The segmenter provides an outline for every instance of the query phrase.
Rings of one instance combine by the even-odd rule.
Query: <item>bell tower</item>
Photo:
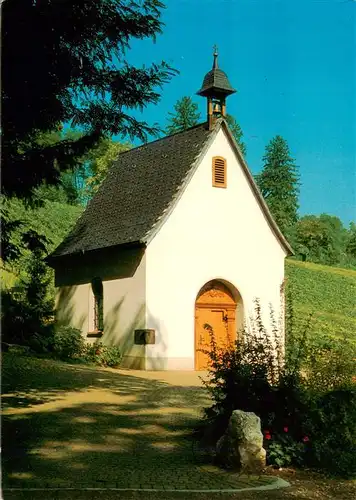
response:
[[[212,130],[215,124],[217,118],[221,116],[226,117],[226,97],[236,92],[231,86],[225,72],[218,68],[218,56],[217,45],[214,46],[213,61],[213,68],[205,75],[201,89],[196,94],[207,98],[207,117],[208,129]]]

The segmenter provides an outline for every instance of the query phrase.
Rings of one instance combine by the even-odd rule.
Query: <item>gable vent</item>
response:
[[[213,160],[213,166],[212,170],[213,176],[213,186],[216,187],[221,187],[226,188],[226,161],[224,158],[220,157],[214,157]]]

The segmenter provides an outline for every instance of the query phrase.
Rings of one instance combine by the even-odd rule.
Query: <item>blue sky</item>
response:
[[[127,55],[128,62],[139,65],[164,60],[181,72],[164,88],[160,105],[148,107],[142,117],[147,121],[165,126],[168,112],[173,110],[174,103],[185,94],[191,96],[199,106],[203,120],[206,112],[205,99],[195,95],[201,85],[205,73],[211,69],[213,44],[217,44],[219,49],[219,67],[226,72],[232,85],[239,92],[227,99],[227,111],[235,117],[242,128],[247,149],[247,162],[254,175],[261,170],[265,144],[278,133],[286,139],[299,168],[301,178],[300,215],[327,213],[338,216],[346,225],[352,220],[356,220],[356,0],[166,0],[167,7],[163,14],[164,31],[155,44],[150,41],[134,41]]]

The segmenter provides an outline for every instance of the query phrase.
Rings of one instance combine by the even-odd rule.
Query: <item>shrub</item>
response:
[[[10,290],[1,290],[1,314],[2,340],[11,344],[16,343],[21,345],[30,347],[34,352],[47,352],[53,331],[53,324],[49,314],[46,319],[41,314],[39,310],[34,308],[28,303],[25,290],[21,289],[16,295]]]
[[[218,418],[222,424],[226,424],[234,409],[253,412],[260,416],[262,425],[267,428],[273,424],[279,427],[288,426],[295,429],[295,433],[302,433],[300,426],[300,415],[304,413],[305,403],[305,393],[299,379],[295,374],[295,369],[287,371],[283,365],[281,352],[282,348],[278,332],[274,327],[272,334],[268,333],[262,322],[260,304],[256,300],[255,307],[255,317],[251,318],[252,326],[251,331],[243,330],[234,344],[224,348],[217,348],[212,329],[206,325],[210,333],[210,351],[206,351],[210,360],[210,367],[208,373],[208,380],[204,383],[211,394],[214,402],[213,406],[205,411],[209,421]],[[226,429],[220,428],[221,435]]]
[[[10,343],[26,344],[26,331],[31,315],[30,309],[24,301],[23,297],[19,298],[14,296],[10,290],[1,290],[1,313],[2,341]]]
[[[213,399],[213,405],[205,410],[205,426],[210,430],[210,439],[215,442],[224,433],[233,409],[238,409],[256,413],[261,419],[262,428],[269,431],[264,435],[268,462],[273,465],[309,465],[342,475],[356,475],[356,391],[350,385],[354,371],[354,351],[332,341],[312,342],[308,335],[312,317],[308,317],[298,330],[294,322],[292,305],[287,310],[286,351],[284,361],[281,356],[282,351],[281,336],[272,317],[272,331],[268,334],[262,323],[260,306],[257,300],[255,310],[255,317],[251,319],[252,327],[249,332],[245,329],[234,344],[223,348],[217,347],[211,327],[204,325],[209,330],[211,339],[210,343],[208,380],[204,382]]]
[[[305,377],[304,384],[317,395],[322,391],[327,391],[348,386],[355,375],[356,344],[346,338],[339,340],[325,337],[309,343],[307,352],[303,368]]]
[[[264,447],[267,453],[267,461],[269,465],[274,465],[280,468],[283,467],[287,467],[293,464],[297,465],[301,465],[304,463],[306,454],[308,449],[309,440],[309,436],[304,436],[300,441],[296,441],[289,433],[289,429],[286,425],[283,429],[283,433],[272,433],[268,430],[264,430]]]
[[[115,367],[119,365],[121,361],[122,356],[119,348],[114,346],[107,346],[98,341],[91,345],[86,344],[85,349],[85,354],[84,356],[86,361],[93,363],[100,366]]]
[[[60,359],[65,360],[79,358],[83,355],[85,347],[85,342],[83,338],[82,334],[80,330],[72,327],[66,326],[58,326],[55,330],[53,337],[52,344],[52,349],[55,355]]]
[[[353,386],[346,387],[346,386],[320,395],[316,400],[313,415],[313,420],[312,439],[310,453],[308,457],[308,464],[326,470],[332,474],[337,473],[345,477],[356,477],[356,388]]]

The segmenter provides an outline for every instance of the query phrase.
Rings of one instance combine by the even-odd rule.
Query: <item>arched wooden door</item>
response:
[[[201,349],[206,349],[210,350],[210,335],[208,330],[204,326],[206,323],[212,327],[217,345],[221,348],[236,339],[236,303],[231,292],[223,283],[214,281],[203,287],[196,301],[195,312],[195,370],[203,370],[207,369],[208,363],[208,355],[202,352]]]

